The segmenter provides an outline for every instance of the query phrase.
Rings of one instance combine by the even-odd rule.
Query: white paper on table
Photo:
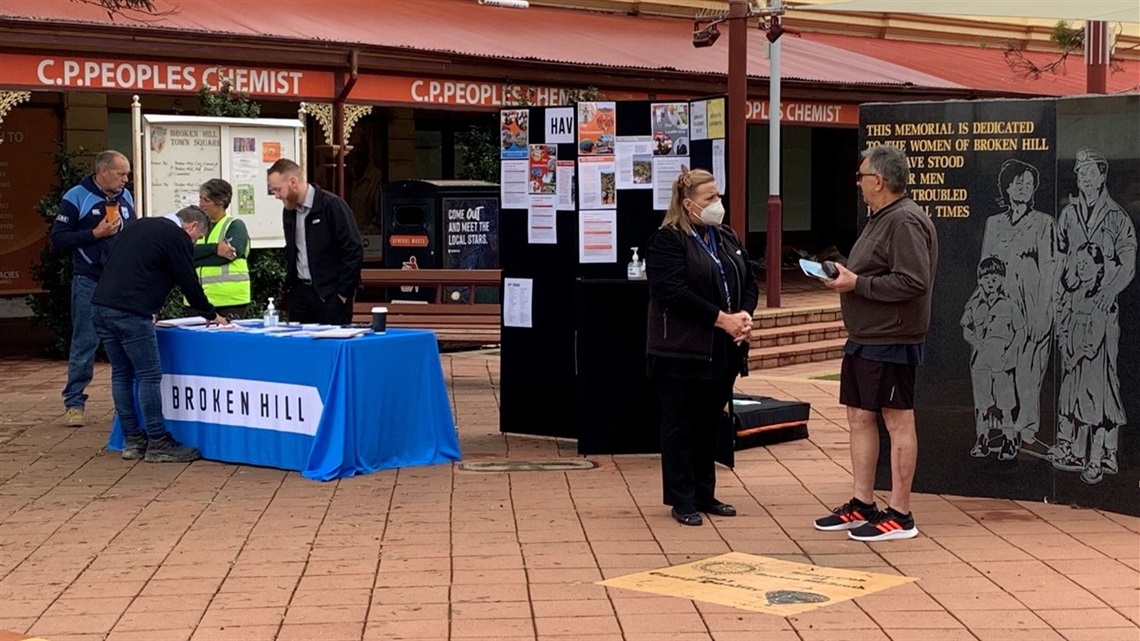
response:
[[[349,327],[339,328],[311,333],[313,338],[335,338],[339,339],[346,338],[354,338],[362,335],[368,330],[365,328],[355,328]]]
[[[533,279],[525,278],[504,278],[503,326],[510,327],[533,328],[532,308],[533,288]]]
[[[680,172],[682,166],[688,166],[690,160],[686,157],[664,156],[655,156],[653,161],[654,210],[667,210],[672,197],[673,184]]]
[[[722,196],[727,194],[727,186],[725,171],[725,139],[714,139],[712,142],[712,172],[719,188]]]
[[[199,325],[203,326],[207,324],[207,320],[201,316],[191,316],[193,317],[188,317],[160,320],[155,324],[160,327],[187,327]]]
[[[576,143],[575,112],[573,106],[563,108],[549,108],[545,110],[545,144],[569,143]]]
[[[691,103],[690,112],[690,125],[691,131],[690,136],[691,140],[703,140],[708,138],[707,119],[707,102],[702,100]]]
[[[528,244],[557,244],[557,211],[555,206],[557,201],[557,195],[531,195],[530,200],[530,206],[528,210]]]
[[[501,209],[525,209],[528,205],[528,170],[529,160],[501,160]]]
[[[652,152],[653,142],[651,136],[618,136],[615,145],[617,176],[617,189],[652,189]]]
[[[579,158],[579,209],[616,209],[617,205],[616,182],[616,162],[614,156],[584,156]]]
[[[576,208],[574,194],[575,196],[576,180],[575,160],[561,160],[557,162],[557,174],[556,178],[557,200],[556,209],[560,211],[574,211]]]
[[[617,263],[616,244],[616,212],[611,210],[581,211],[579,215],[579,257],[580,263]]]

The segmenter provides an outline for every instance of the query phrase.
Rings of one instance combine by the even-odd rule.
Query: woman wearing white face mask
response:
[[[736,375],[747,372],[747,349],[759,288],[754,271],[742,244],[728,225],[722,225],[724,210],[714,178],[707,170],[683,170],[673,186],[672,200],[661,227],[650,240],[646,261],[650,293],[648,321],[648,373],[655,381],[662,408],[661,438],[664,503],[672,506],[672,517],[684,525],[702,525],[701,512],[723,516],[734,516],[737,510],[716,498],[714,458],[718,423],[731,395]]]

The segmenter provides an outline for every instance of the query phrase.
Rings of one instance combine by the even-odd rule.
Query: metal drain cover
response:
[[[478,472],[513,472],[536,471],[567,471],[588,470],[597,467],[595,462],[584,459],[570,459],[566,460],[532,461],[477,461],[460,463],[459,469],[463,471]]]

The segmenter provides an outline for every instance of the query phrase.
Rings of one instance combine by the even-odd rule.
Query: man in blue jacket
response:
[[[71,290],[71,315],[73,327],[70,350],[67,382],[62,394],[66,411],[65,422],[68,427],[83,427],[87,386],[93,378],[95,352],[99,343],[91,318],[91,299],[103,270],[104,258],[114,243],[118,232],[133,221],[136,215],[133,197],[125,187],[130,176],[130,163],[124,155],[115,151],[103,151],[95,157],[94,171],[64,195],[51,231],[50,240],[55,250],[73,249],[73,274]]]

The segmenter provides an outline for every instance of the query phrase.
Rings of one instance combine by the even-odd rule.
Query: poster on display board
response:
[[[279,158],[298,159],[304,133],[304,126],[298,120],[278,119],[247,119],[144,114],[142,118],[142,163],[141,198],[146,216],[158,216],[175,212],[188,205],[197,205],[200,186],[210,179],[221,178],[230,183],[234,194],[227,212],[244,223],[249,233],[252,248],[284,247],[281,219],[282,205],[267,189],[266,171]]]
[[[608,156],[613,154],[616,140],[616,102],[582,102],[577,105],[578,129],[578,152],[580,156]]]
[[[685,102],[674,102],[670,103],[652,103],[651,108],[651,123],[653,143],[653,156],[688,156],[690,151],[689,112],[689,104]]]
[[[528,194],[557,194],[557,146],[552,144],[531,144],[529,155],[529,171]]]
[[[513,109],[500,111],[500,127],[501,159],[527,159],[529,136],[528,132],[529,126],[529,113],[527,109]]]

